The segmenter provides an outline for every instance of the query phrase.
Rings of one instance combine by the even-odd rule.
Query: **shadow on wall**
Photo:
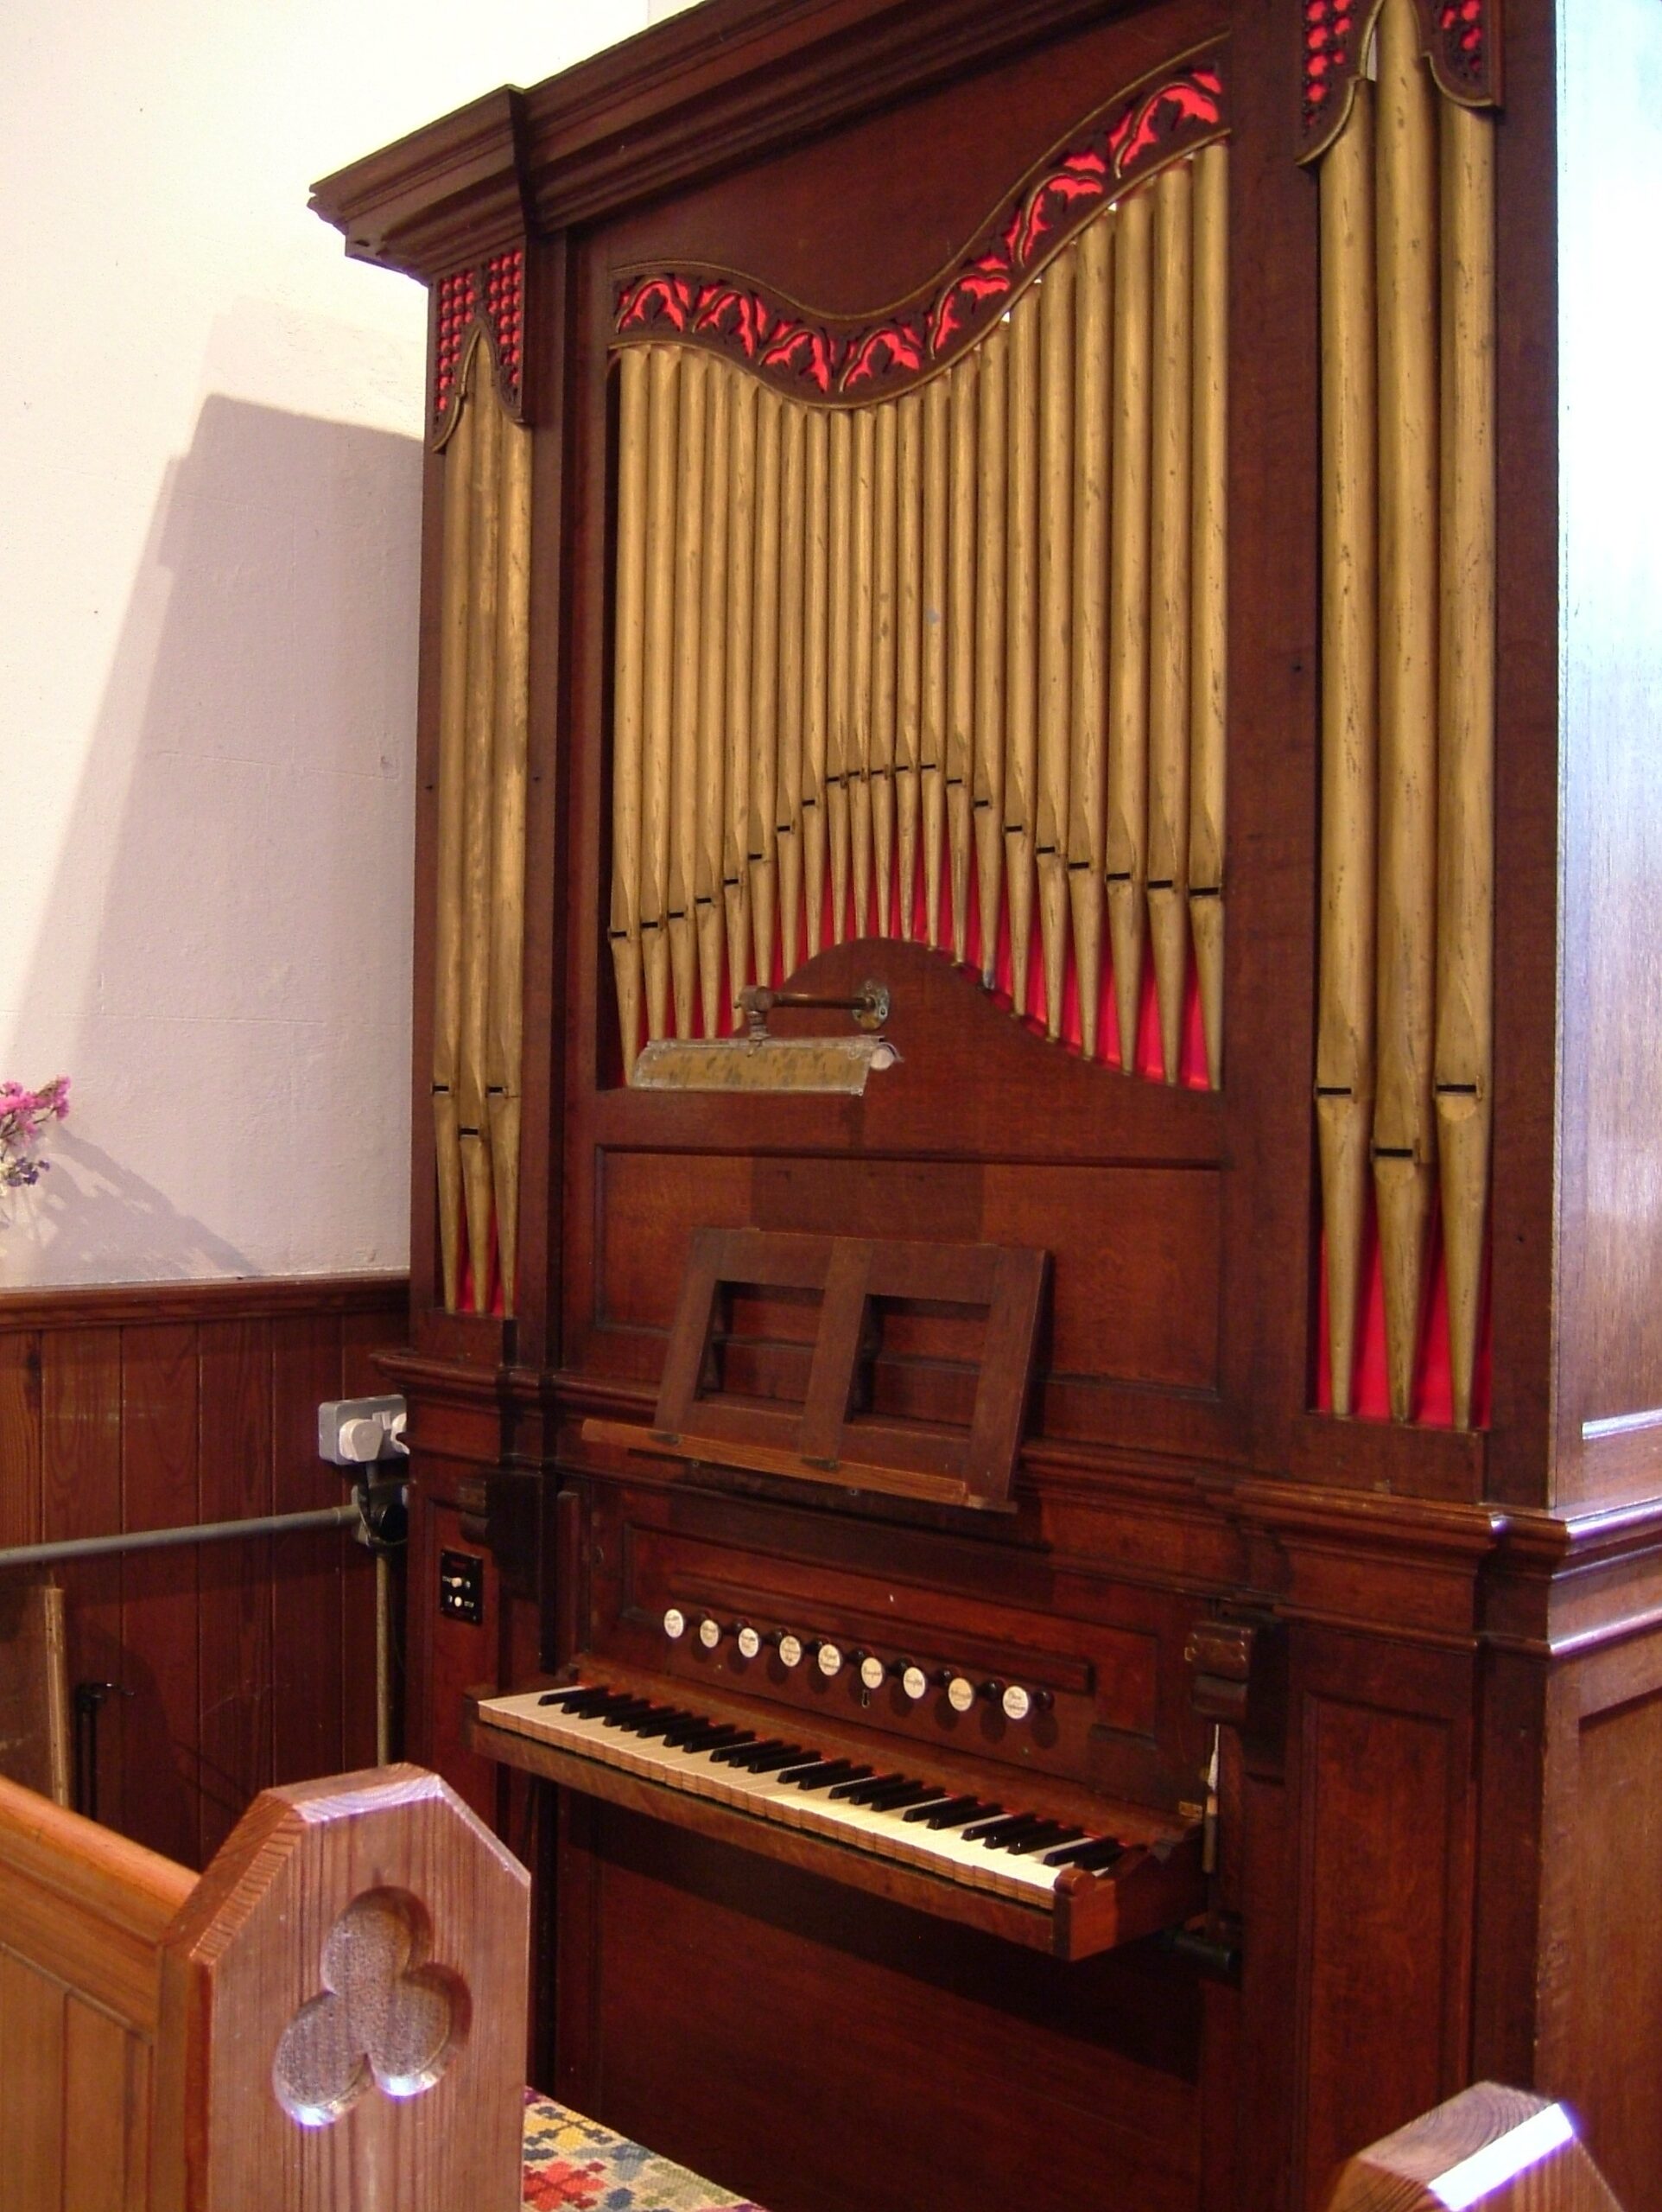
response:
[[[48,1283],[402,1266],[406,1215],[415,650],[422,448],[416,440],[214,396],[205,403],[188,454],[168,466],[41,917],[16,1034],[28,1056],[74,1077],[73,1122],[52,1137],[53,1173],[14,1201],[12,1230],[0,1243],[0,1282]]]

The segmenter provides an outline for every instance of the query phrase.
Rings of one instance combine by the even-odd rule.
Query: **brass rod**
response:
[[[975,702],[973,813],[976,844],[977,891],[983,982],[990,989],[994,983],[1002,909],[1004,837],[1005,602],[1008,466],[1008,325],[1000,321],[981,343],[979,379],[979,503],[977,537]]]
[[[504,1313],[515,1313],[519,1174],[518,1122],[523,1028],[523,976],[524,950],[531,481],[531,432],[504,418],[502,524],[498,546],[495,772],[489,1004],[485,1058],[489,1136]]]
[[[1040,290],[1031,287],[1011,310],[1007,492],[1005,826],[1005,883],[1010,931],[1012,1006],[1018,1015],[1026,1013],[1029,957],[1033,922],[1035,831],[1037,763],[1037,633],[1038,613],[1038,346]]]
[[[946,612],[948,661],[946,787],[954,958],[961,963],[967,959],[974,745],[976,594],[977,354],[963,356],[950,373],[950,461],[948,600]]]
[[[1329,1364],[1334,1411],[1351,1414],[1359,1335],[1373,1090],[1377,766],[1376,335],[1373,86],[1357,83],[1349,117],[1320,166],[1323,530],[1321,787],[1316,1116],[1327,1258]]]
[[[675,1035],[688,1039],[696,1033],[695,1004],[697,974],[696,885],[701,757],[701,638],[704,624],[704,500],[706,460],[706,354],[688,347],[680,355],[674,545],[675,573],[669,848],[665,917],[669,942]]]
[[[1111,526],[1109,732],[1104,858],[1120,1058],[1128,1072],[1135,1066],[1145,937],[1148,709],[1151,397],[1150,384],[1152,204],[1146,188],[1130,195],[1118,208],[1114,241],[1113,488]]]
[[[1189,861],[1189,913],[1209,1084],[1215,1090],[1221,1086],[1227,719],[1227,148],[1220,142],[1204,149],[1194,158],[1194,340]]]
[[[926,912],[926,942],[933,948],[941,943],[940,918],[947,742],[947,638],[950,452],[949,391],[945,376],[938,375],[923,388],[923,558],[920,764],[923,860]]]
[[[1074,508],[1071,723],[1067,855],[1083,1054],[1094,1059],[1099,1051],[1099,1011],[1103,961],[1105,774],[1107,736],[1109,476],[1111,410],[1112,219],[1104,214],[1080,234],[1075,308],[1075,441],[1076,475]]]
[[[1178,1082],[1188,963],[1188,875],[1190,601],[1190,455],[1192,397],[1192,170],[1184,161],[1166,168],[1155,182],[1155,264],[1151,417],[1150,639],[1148,899],[1164,1078],[1169,1085]]]
[[[736,1008],[738,995],[750,979],[751,956],[750,879],[748,845],[751,741],[757,418],[757,386],[749,375],[730,369],[730,465],[727,537],[726,707],[726,783],[723,851],[723,892],[727,950],[726,1006]]]
[[[898,509],[896,531],[897,630],[895,764],[899,936],[911,938],[917,878],[920,785],[923,556],[922,530],[923,440],[922,399],[915,390],[898,402],[897,446]]]
[[[498,686],[497,641],[502,485],[502,433],[506,421],[483,368],[479,372],[470,537],[470,582],[463,799],[460,1051],[456,1086],[464,1205],[477,1300],[484,1300],[491,1245],[492,1198],[485,1099],[492,898],[494,751]]]
[[[698,833],[694,888],[704,1034],[714,1037],[732,1027],[733,1007],[723,990],[725,912],[724,880],[728,541],[731,462],[731,375],[720,363],[713,361],[707,373],[702,531],[704,554],[702,615],[699,669]]]
[[[828,420],[823,409],[809,410],[804,431],[806,505],[803,645],[802,864],[807,950],[810,959],[821,950],[827,861],[827,779],[828,515]]]
[[[776,920],[777,867],[774,849],[779,702],[780,487],[781,398],[776,392],[763,387],[756,401],[756,502],[754,535],[755,612],[752,635],[752,696],[749,798],[746,838],[755,977],[759,983],[771,983]]]
[[[839,944],[847,937],[849,865],[849,815],[847,773],[852,743],[852,604],[853,469],[853,424],[848,411],[839,408],[829,419],[828,687],[829,715],[826,779],[831,895],[831,940]]]
[[[1494,262],[1494,126],[1491,116],[1441,100],[1442,352],[1437,1001],[1435,1076],[1455,1422],[1463,1429],[1472,1424],[1488,1208],[1492,1113],[1495,623]]]
[[[873,530],[873,588],[872,631],[870,779],[872,859],[878,934],[891,936],[895,822],[894,761],[897,661],[897,409],[891,403],[877,409]]]
[[[672,723],[675,648],[674,621],[677,440],[680,350],[657,346],[649,351],[649,431],[647,462],[647,537],[644,702],[643,851],[640,901],[649,1036],[657,1040],[667,1033],[669,1007],[669,953],[667,912],[671,830]]]
[[[850,747],[844,761],[848,793],[855,938],[870,934],[872,873],[872,810],[870,782],[872,701],[872,697],[876,410],[862,406],[853,410],[850,631]]]
[[[1380,17],[1376,203],[1380,341],[1380,878],[1377,956],[1377,1084],[1373,1135],[1392,1414],[1409,1419],[1424,1289],[1434,1176],[1432,1092],[1436,976],[1437,626],[1437,268],[1436,95],[1421,56],[1415,0],[1386,0]]]
[[[1032,811],[1046,1001],[1047,1035],[1054,1041],[1061,1033],[1069,906],[1067,861],[1073,635],[1073,497],[1075,467],[1074,369],[1076,248],[1069,247],[1054,259],[1039,284],[1037,728],[1037,779]]]
[[[773,817],[783,972],[789,976],[799,963],[802,872],[802,766],[804,582],[806,511],[804,461],[805,415],[800,405],[785,404],[780,422],[780,586],[777,767]]]
[[[442,527],[437,847],[435,876],[435,1020],[433,1077],[441,1268],[445,1307],[454,1313],[459,1301],[461,1197],[456,1094],[460,1054],[462,868],[474,430],[479,411],[470,376],[458,399],[459,414],[442,461],[444,511]]]

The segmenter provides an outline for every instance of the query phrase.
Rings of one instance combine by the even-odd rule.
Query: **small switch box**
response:
[[[476,1625],[484,1624],[484,1558],[479,1555],[443,1549],[440,1558],[440,1611],[442,1617]]]

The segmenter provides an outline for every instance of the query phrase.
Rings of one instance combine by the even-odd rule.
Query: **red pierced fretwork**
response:
[[[1299,19],[1302,82],[1298,159],[1308,162],[1324,150],[1344,124],[1352,83],[1361,65],[1378,15],[1378,0],[1295,0]],[[1450,98],[1467,105],[1497,105],[1500,97],[1499,0],[1418,0],[1422,47],[1437,86]]]
[[[742,279],[705,270],[655,270],[627,276],[618,288],[616,327],[620,340],[671,337],[698,342],[742,361],[784,390],[824,398],[864,398],[902,386],[931,372],[968,346],[1099,209],[1148,174],[1224,133],[1227,124],[1224,83],[1218,56],[1213,54],[1152,73],[1096,111],[1066,143],[1039,164],[945,283],[923,291],[885,319],[810,317],[793,305],[771,300]]]
[[[517,397],[520,387],[523,344],[524,260],[523,249],[514,249],[494,257],[485,267],[485,311],[496,344],[498,357],[504,378]]]
[[[435,445],[442,445],[454,421],[460,382],[475,332],[481,334],[494,359],[500,397],[515,419],[523,419],[522,399],[524,349],[526,259],[523,248],[511,248],[438,281],[434,308],[436,321],[433,350],[432,435]]]

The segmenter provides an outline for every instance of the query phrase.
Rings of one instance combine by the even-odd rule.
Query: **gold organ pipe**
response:
[[[490,1261],[492,1196],[486,1100],[486,1033],[489,999],[493,845],[492,806],[498,668],[496,659],[501,523],[503,410],[496,404],[482,347],[476,372],[477,420],[473,461],[462,828],[460,1053],[456,1089],[464,1207],[477,1300],[485,1300]]]
[[[1478,1343],[1492,1125],[1495,594],[1494,125],[1490,118],[1443,99],[1441,112],[1442,334],[1441,607],[1436,1094],[1455,1421],[1470,1427]]]
[[[1089,224],[1079,238],[1075,302],[1075,450],[1071,703],[1072,750],[1069,776],[1067,857],[1083,1054],[1091,1059],[1097,1056],[1104,918],[1103,856],[1107,682],[1107,606],[1111,365],[1112,223],[1105,214]]]
[[[675,570],[670,817],[666,904],[676,1035],[684,1038],[695,1034],[695,1001],[698,967],[695,891],[699,817],[704,560],[703,525],[706,459],[706,378],[707,356],[687,348],[680,355],[674,544]]]
[[[650,350],[643,769],[643,848],[640,901],[649,1035],[656,1040],[665,1036],[669,1020],[669,955],[667,910],[671,826],[674,661],[674,601],[679,353],[668,347]]]
[[[458,400],[459,413],[445,451],[442,553],[433,1085],[441,1268],[445,1306],[454,1313],[459,1303],[462,1198],[457,1090],[460,1056],[462,866],[474,432],[479,410],[474,394],[477,346]]]
[[[853,473],[853,423],[847,410],[834,411],[829,421],[828,683],[829,721],[826,778],[833,944],[841,944],[847,935],[849,861],[849,812],[847,776],[852,742],[852,600]]]
[[[974,353],[962,358],[950,373],[950,467],[947,624],[948,631],[948,715],[946,789],[954,957],[961,963],[967,959],[974,710],[976,576],[977,360]]]
[[[502,422],[502,521],[498,548],[496,724],[489,1003],[485,1050],[486,1104],[499,1262],[505,1314],[515,1313],[523,1039],[523,970],[524,939],[528,702],[530,643],[530,432],[504,417]]]
[[[850,746],[844,760],[848,791],[855,938],[868,936],[870,925],[872,854],[871,753],[876,419],[874,409],[861,407],[854,410],[850,604]]]
[[[1227,149],[1221,142],[1202,149],[1194,161],[1194,276],[1189,879],[1189,904],[1209,1083],[1215,1090],[1221,1085],[1227,714]]]
[[[1155,264],[1151,417],[1150,633],[1148,904],[1165,1082],[1175,1085],[1179,1077],[1188,952],[1188,882],[1190,599],[1190,450],[1192,399],[1191,167],[1181,162],[1162,171],[1154,186]]]
[[[979,376],[980,495],[977,533],[975,701],[973,800],[983,983],[991,989],[995,979],[1002,902],[1004,844],[1005,593],[1008,460],[1008,325],[1001,321],[983,341]]]
[[[1415,0],[1386,0],[1380,17],[1376,210],[1379,295],[1380,709],[1379,924],[1377,950],[1377,1080],[1373,1143],[1386,1319],[1387,1368],[1393,1419],[1409,1419],[1424,1286],[1434,1177],[1432,1091],[1436,978],[1437,630],[1437,361],[1436,94],[1420,54]]]
[[[781,570],[780,483],[781,398],[765,387],[756,395],[756,493],[753,561],[755,608],[752,638],[752,694],[750,771],[746,842],[756,980],[764,984],[771,982],[777,895],[777,865],[774,848],[778,728]]]
[[[1046,999],[1047,1034],[1055,1040],[1061,1033],[1069,916],[1067,858],[1072,674],[1075,307],[1075,249],[1058,254],[1042,279],[1038,340],[1039,372],[1037,558],[1038,568],[1037,783],[1032,810]]]
[[[810,958],[821,950],[827,856],[826,778],[827,774],[828,509],[828,422],[823,410],[809,410],[804,429],[806,509],[804,571],[802,813],[802,864],[807,949]]]
[[[872,850],[878,934],[891,935],[895,821],[894,756],[897,661],[897,410],[890,404],[877,410],[873,528],[873,586],[872,634],[870,789]]]
[[[947,743],[947,609],[949,507],[949,391],[945,377],[936,376],[923,389],[923,553],[920,765],[923,850],[927,942],[933,948],[941,944],[940,915]]]
[[[702,530],[704,558],[701,630],[699,660],[698,822],[694,889],[703,1029],[707,1036],[715,1036],[732,1025],[732,1007],[723,1003],[725,730],[731,401],[732,378],[721,364],[712,361],[707,375]]]
[[[895,769],[900,936],[909,941],[912,935],[918,854],[923,560],[922,527],[923,441],[922,399],[917,391],[904,394],[897,405],[897,637]]]
[[[1323,476],[1323,680],[1316,1119],[1327,1256],[1329,1358],[1334,1411],[1350,1414],[1358,1340],[1373,1090],[1377,762],[1376,341],[1373,86],[1357,82],[1348,119],[1321,163],[1320,176]]]
[[[786,404],[780,421],[780,572],[778,753],[774,818],[783,974],[790,976],[798,964],[802,870],[802,821],[805,513],[804,416],[802,408]]]
[[[1105,871],[1121,1062],[1128,1072],[1135,1066],[1145,931],[1148,707],[1151,393],[1150,380],[1152,207],[1147,189],[1132,194],[1118,208],[1114,244],[1113,486],[1111,524],[1109,735],[1105,840]]]
[[[1012,1005],[1017,1014],[1025,1014],[1033,914],[1035,832],[1037,766],[1037,634],[1038,618],[1038,547],[1039,289],[1031,287],[1012,308],[1008,432],[1005,806],[1005,889],[1010,931]]]
[[[751,952],[749,826],[757,420],[757,390],[753,379],[731,370],[726,647],[726,782],[723,853],[723,887],[728,963],[728,1001],[733,1005],[749,977]]]
[[[643,349],[629,349],[621,355],[618,365],[618,503],[612,741],[612,876],[610,923],[625,1082],[632,1071],[639,1044],[643,998],[639,893],[641,861],[648,402],[648,361]]]

